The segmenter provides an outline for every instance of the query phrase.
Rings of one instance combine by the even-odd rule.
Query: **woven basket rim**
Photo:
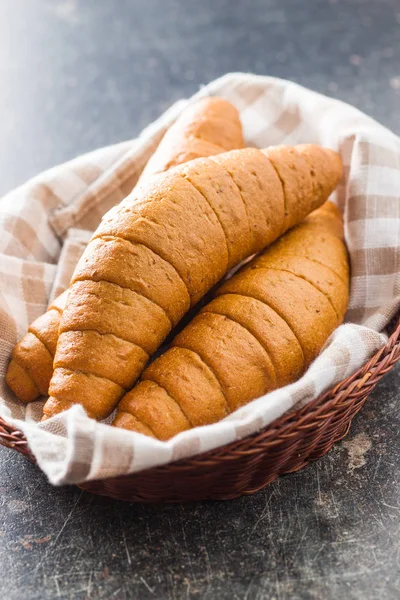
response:
[[[177,474],[196,468],[234,460],[239,456],[258,454],[260,450],[269,451],[286,439],[290,440],[295,436],[305,432],[320,419],[326,419],[329,414],[343,409],[341,402],[348,402],[363,389],[369,387],[371,391],[376,384],[400,359],[400,311],[387,327],[388,333],[392,332],[386,343],[363,365],[352,375],[343,380],[299,409],[289,411],[259,431],[227,444],[197,455],[147,469],[138,472],[111,477],[108,479],[119,480],[128,479],[135,476],[151,473],[155,475],[166,472]],[[0,444],[24,454],[32,462],[37,463],[29,448],[28,443],[23,433],[0,416]],[[290,430],[295,426],[295,432]]]

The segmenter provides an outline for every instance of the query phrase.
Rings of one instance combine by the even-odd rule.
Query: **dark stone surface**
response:
[[[400,525],[399,414],[397,392],[400,385],[400,369],[396,369],[384,379],[354,423],[350,435],[327,456],[298,474],[287,476],[256,495],[230,502],[158,507],[129,505],[90,496],[74,488],[52,489],[39,471],[14,452],[0,448],[0,597],[8,600],[64,598],[137,598],[306,599],[398,599],[400,594]],[[284,76],[356,105],[399,133],[400,67],[400,4],[394,0],[339,2],[318,1],[150,0],[145,1],[53,0],[0,0],[0,194],[39,171],[87,150],[133,136],[170,103],[224,72],[238,70]]]

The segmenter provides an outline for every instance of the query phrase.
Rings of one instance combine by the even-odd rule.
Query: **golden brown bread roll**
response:
[[[221,98],[214,97],[200,100],[186,109],[166,133],[158,148],[149,161],[140,178],[141,183],[154,173],[163,171],[194,158],[216,154],[244,146],[241,124],[237,110],[231,103]],[[47,312],[32,323],[26,336],[15,346],[5,380],[18,398],[24,402],[34,401],[41,394],[46,395],[53,371],[53,362],[58,336],[61,313],[64,308],[66,296],[65,292],[48,308]],[[82,285],[90,291],[87,298],[92,307],[90,319],[80,319],[81,311],[74,294],[70,301],[69,313],[72,320],[71,327],[79,322],[78,328],[106,332],[110,330],[112,317],[116,302],[122,311],[121,321],[132,319],[135,313],[140,320],[144,305],[149,312],[149,328],[145,334],[151,338],[152,327],[158,332],[157,336],[169,331],[170,322],[162,308],[146,300],[145,296],[135,294],[128,289],[114,288],[106,281],[112,281],[112,275],[105,275],[105,282],[83,282]],[[135,271],[136,265],[131,252],[125,252],[126,263],[122,260],[127,271]],[[134,330],[128,333],[128,341],[139,342],[147,352],[146,341],[142,335],[137,341]],[[161,277],[159,284],[162,298],[169,294],[168,282]],[[140,257],[143,269],[149,269],[154,259],[147,250],[147,258]],[[113,249],[113,255],[117,263],[124,253],[121,244]],[[111,330],[122,336],[121,326],[114,322]],[[107,264],[111,269],[114,263],[110,260]],[[128,242],[124,247],[133,250]],[[153,267],[155,278],[159,275]],[[169,275],[163,270],[164,279]],[[97,244],[102,245],[102,239]],[[150,343],[150,349],[155,344]]]
[[[147,179],[147,175],[166,171],[173,167],[197,158],[205,157],[244,147],[241,124],[236,108],[228,101],[221,98],[212,97],[199,100],[186,108],[173,126],[167,131],[154,154],[149,160],[141,176],[139,182]]]
[[[305,370],[320,351],[330,334],[343,320],[348,301],[349,271],[346,248],[343,239],[343,223],[338,209],[329,201],[260,255],[256,257],[216,290],[216,295],[175,339],[171,348],[145,370],[138,385],[124,396],[120,403],[113,425],[164,440],[192,427],[216,422],[242,405],[272,390],[295,381]]]
[[[318,202],[325,200],[341,178],[341,161],[336,153],[313,146],[283,147],[268,150],[244,149],[209,158],[196,160],[162,174],[136,189],[130,196],[106,215],[87,247],[75,271],[60,326],[60,333],[54,363],[54,376],[49,387],[50,397],[44,408],[45,419],[80,402],[91,417],[101,419],[112,413],[117,400],[140,374],[147,358],[159,347],[167,333],[198,300],[235,264],[272,242],[296,220],[302,220]],[[260,343],[238,324],[228,321],[217,352],[236,358],[235,367],[240,370],[251,362],[253,375],[250,394],[259,394],[275,377],[273,365]],[[191,373],[197,373],[210,398],[214,398],[212,406],[236,407],[242,394],[226,399],[224,405],[214,373],[201,372],[198,358],[185,359]],[[114,302],[113,318],[108,321],[108,330],[88,329],[86,324],[100,318],[103,293]],[[128,289],[142,304],[142,312],[130,320],[124,322],[125,304],[118,299],[122,289]],[[219,322],[228,320],[224,316],[203,314],[199,318],[210,335],[220,331]],[[90,290],[82,288],[82,282],[110,283],[120,291],[98,287],[96,294],[101,301],[95,308]],[[169,320],[169,327],[153,328],[153,313],[159,308]],[[75,372],[81,381],[79,399],[72,393]],[[233,382],[230,368],[222,373],[222,365],[218,374],[230,386]],[[236,357],[234,339],[240,337],[243,357]],[[330,173],[319,173],[319,163],[325,168],[328,161]],[[279,278],[290,284],[289,275],[279,273]],[[75,308],[79,304],[79,321],[75,317]],[[298,186],[294,179],[294,173],[299,173]],[[278,176],[277,169],[280,164],[285,165]],[[128,337],[134,329],[135,341]],[[127,369],[123,374],[114,374],[120,369]],[[75,332],[73,337],[63,335],[67,332]],[[190,327],[198,327],[196,319]]]
[[[63,292],[50,306],[47,311],[30,325],[28,332],[13,349],[12,356],[6,375],[6,382],[20,400],[24,402],[31,402],[42,394],[47,394],[49,384],[53,371],[53,360],[57,342],[60,317],[65,304],[67,292]]]

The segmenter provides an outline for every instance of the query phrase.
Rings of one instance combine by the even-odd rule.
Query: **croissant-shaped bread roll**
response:
[[[66,291],[55,299],[46,312],[38,318],[30,325],[28,332],[14,348],[12,354],[12,358],[6,374],[6,382],[20,400],[24,402],[31,402],[41,395],[47,394],[49,384],[53,371],[53,362],[58,336],[58,331],[61,314],[65,304],[67,292]]]
[[[45,419],[80,402],[90,417],[101,419],[110,414],[122,396],[136,381],[148,359],[186,312],[232,267],[247,257],[261,250],[326,200],[339,181],[342,172],[341,159],[335,152],[311,144],[292,148],[283,146],[262,151],[254,149],[235,150],[212,158],[194,160],[159,176],[133,193],[104,217],[76,268],[61,321],[49,398],[44,408]]]
[[[237,110],[231,103],[221,98],[213,97],[200,100],[185,110],[167,132],[141,175],[140,182],[156,173],[198,157],[221,153],[234,148],[242,148],[244,144],[241,125]],[[11,361],[7,371],[6,380],[9,386],[20,400],[27,402],[33,401],[40,395],[47,395],[50,381],[53,371],[53,363],[61,315],[66,299],[65,292],[49,307],[46,313],[38,318],[29,328],[28,332],[14,348]]]
[[[138,385],[121,400],[113,425],[164,440],[192,427],[213,423],[223,418],[241,406],[266,393],[296,380],[318,354],[331,333],[343,320],[348,303],[349,271],[346,249],[343,240],[343,224],[338,209],[328,202],[249,263],[217,289],[216,295],[175,339],[171,348],[145,370]]]

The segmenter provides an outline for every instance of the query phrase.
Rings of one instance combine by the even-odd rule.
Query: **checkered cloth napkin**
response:
[[[200,453],[236,440],[262,428],[287,411],[304,405],[321,393],[351,374],[385,343],[384,327],[400,308],[399,248],[400,244],[400,138],[354,108],[280,79],[244,74],[229,74],[207,85],[188,101],[180,101],[143,132],[138,139],[98,150],[41,174],[2,199],[0,211],[0,415],[23,431],[40,466],[53,484],[72,483],[130,473]],[[5,384],[4,377],[13,346],[26,331],[29,323],[45,311],[49,301],[67,287],[73,269],[93,231],[104,213],[128,194],[135,184],[143,167],[167,128],[187,103],[208,95],[224,96],[239,109],[247,144],[258,147],[280,144],[317,143],[340,151],[345,167],[345,177],[334,198],[344,212],[346,238],[351,258],[351,297],[346,322],[332,334],[323,351],[300,380],[254,401],[218,423],[184,432],[166,443],[90,420],[79,405],[45,423],[38,423],[43,402],[38,401],[25,406],[16,400]]]

